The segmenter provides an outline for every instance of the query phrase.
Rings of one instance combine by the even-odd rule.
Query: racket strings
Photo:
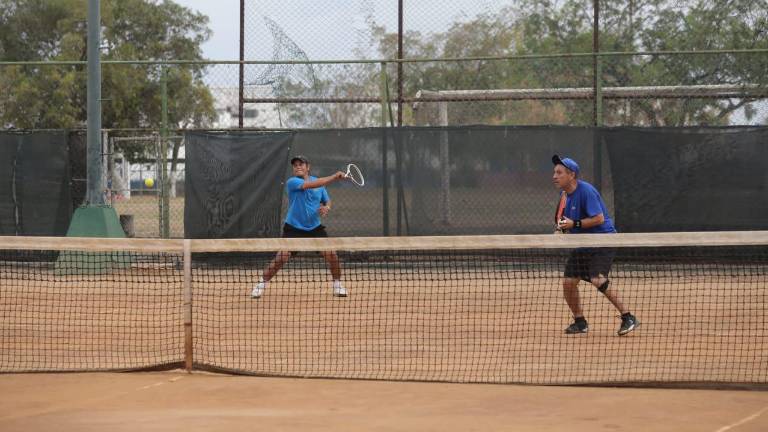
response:
[[[364,179],[362,173],[359,169],[355,164],[349,164],[347,167],[347,171],[345,175],[346,177],[359,186],[364,186]]]

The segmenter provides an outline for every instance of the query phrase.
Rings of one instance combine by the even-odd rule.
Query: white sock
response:
[[[334,279],[333,282],[333,288],[339,288],[343,285],[341,285],[341,281],[338,279]]]

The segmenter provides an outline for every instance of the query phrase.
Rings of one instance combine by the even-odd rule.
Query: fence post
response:
[[[382,204],[383,208],[382,215],[382,236],[389,236],[389,186],[388,163],[388,135],[386,130],[389,116],[389,108],[390,104],[388,88],[388,78],[386,70],[387,62],[381,62],[380,83],[381,115],[380,125],[382,129]]]
[[[161,132],[159,174],[158,179],[160,186],[160,234],[161,238],[169,238],[169,184],[167,170],[167,159],[168,151],[167,147],[168,135],[168,103],[167,86],[168,74],[167,67],[161,66],[161,103],[162,107],[161,122]]]
[[[440,149],[439,154],[441,169],[441,183],[439,201],[439,209],[441,221],[443,225],[449,225],[451,221],[450,194],[450,167],[449,144],[448,134],[446,129],[449,125],[448,110],[448,101],[442,100],[438,102],[439,108],[440,125],[443,129],[440,133]]]
[[[593,156],[593,182],[598,191],[602,190],[602,155],[601,142],[599,128],[603,126],[603,111],[602,88],[601,78],[602,72],[602,60],[599,54],[600,50],[599,43],[599,33],[600,29],[599,22],[600,11],[599,6],[599,0],[593,0],[593,69],[594,103]]]

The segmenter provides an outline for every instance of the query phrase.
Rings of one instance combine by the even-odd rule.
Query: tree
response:
[[[210,37],[207,17],[189,10],[171,1],[127,0],[103,0],[102,5],[102,60],[202,60],[200,45]],[[3,66],[0,81],[0,124],[18,128],[83,128],[86,118],[86,66],[39,65]],[[86,1],[78,0],[0,0],[0,61],[83,61],[87,59]],[[104,128],[159,128],[161,120],[161,68],[156,65],[118,64],[102,64],[102,124]],[[202,79],[205,66],[199,65],[169,66],[168,77],[169,123],[180,127],[208,125],[214,118],[213,98]]]
[[[600,51],[673,51],[768,48],[768,2],[764,0],[698,0],[691,2],[664,0],[619,0],[601,2]],[[459,57],[583,53],[592,52],[592,5],[581,0],[522,0],[493,14],[481,14],[466,22],[456,23],[445,32],[427,35],[411,32],[405,34],[404,47],[408,58]],[[591,56],[504,61],[441,62],[408,67],[404,84],[408,96],[421,89],[438,90],[591,87],[593,71]],[[768,54],[699,55],[603,56],[601,81],[604,86],[667,86],[682,85],[747,84],[768,85]],[[723,100],[701,98],[669,99],[647,99],[628,101],[604,101],[604,123],[618,125],[677,125],[728,124],[732,115],[741,108],[748,119],[756,112],[751,108],[754,98]],[[529,101],[513,103],[452,103],[451,123],[524,124],[553,123],[583,125],[592,123],[591,101]],[[393,59],[396,52],[396,36],[373,23],[371,33],[380,56]]]
[[[763,0],[737,0],[725,1],[699,0],[689,3],[665,0],[624,0],[601,3],[601,51],[676,51],[760,48],[768,48],[768,3]],[[605,86],[655,86],[732,84],[767,84],[766,54],[744,54],[738,55],[713,54],[709,55],[669,55],[608,57],[604,58],[602,81]],[[560,46],[561,51],[587,52],[591,51],[591,8],[585,8],[582,1],[568,0],[557,6],[547,0],[528,0],[520,4],[518,12],[524,33],[535,37],[524,37],[525,43],[518,47],[520,53],[547,53]],[[634,100],[631,104],[624,101],[607,103],[604,108],[606,124],[627,124],[679,126],[709,124],[728,124],[730,116],[737,110],[752,103],[755,99],[721,100],[698,98],[672,99],[648,99]],[[538,70],[538,75],[551,79],[560,74],[557,70]],[[591,78],[591,71],[584,70],[584,78]],[[748,117],[754,112],[746,108],[745,113]]]
[[[380,70],[378,64],[346,64],[330,66],[319,65],[314,68],[317,77],[310,83],[298,81],[290,77],[281,78],[276,81],[277,85],[273,85],[273,94],[282,97],[295,97],[356,98],[378,95],[380,83],[378,71]],[[380,104],[360,103],[331,103],[326,104],[281,104],[280,109],[284,127],[340,128],[366,127],[372,124],[379,124],[381,120],[379,108]]]

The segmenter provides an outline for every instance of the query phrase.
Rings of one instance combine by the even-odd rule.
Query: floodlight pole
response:
[[[101,113],[100,99],[101,94],[100,43],[100,33],[101,29],[100,18],[100,0],[88,0],[87,37],[87,174],[87,187],[86,204],[91,205],[103,205],[104,201],[102,180]]]
[[[244,13],[245,15],[245,0],[240,0],[240,13],[239,32],[240,30],[239,39],[239,74],[238,97],[238,127],[242,129],[244,125],[243,119],[244,103],[244,64],[243,62],[245,57],[244,54],[245,34],[244,30],[245,22]]]
[[[402,127],[403,115],[403,63],[398,61],[397,66],[398,92],[397,98],[398,98],[397,104],[398,108],[397,113],[397,126]],[[404,57],[403,44],[404,34],[403,17],[404,13],[403,4],[403,0],[398,0],[398,45],[397,56],[398,60],[402,60]]]
[[[99,0],[88,0],[87,29],[87,183],[85,205],[75,209],[67,233],[67,237],[102,237],[125,238],[125,233],[119,222],[119,217],[113,207],[105,205],[102,156],[106,153],[102,148],[102,142],[108,142],[102,139],[101,105],[100,34],[101,30]]]

